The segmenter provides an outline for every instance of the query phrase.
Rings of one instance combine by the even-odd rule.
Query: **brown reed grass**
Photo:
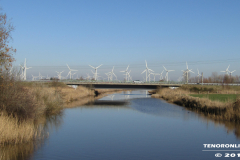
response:
[[[62,98],[65,103],[69,103],[75,101],[76,101],[84,97],[90,96],[94,96],[95,95],[94,90],[91,90],[87,88],[82,86],[79,86],[75,89],[71,87],[58,88],[59,91],[62,96]]]
[[[25,143],[36,139],[42,137],[40,136],[42,131],[42,130],[34,125],[34,124],[33,120],[25,120],[20,123],[17,117],[9,116],[2,112],[1,116],[0,117],[0,144],[3,145],[10,144],[14,144]]]
[[[237,101],[233,103],[231,102],[223,103],[225,102],[216,101],[212,101],[206,98],[201,98],[189,96],[189,92],[185,90],[181,89],[177,89],[173,90],[171,89],[165,88],[157,91],[156,94],[153,94],[152,97],[157,98],[161,98],[171,103],[177,104],[178,105],[183,106],[192,110],[199,111],[205,114],[210,116],[215,119],[222,120],[233,121],[240,122],[240,99],[237,99]]]

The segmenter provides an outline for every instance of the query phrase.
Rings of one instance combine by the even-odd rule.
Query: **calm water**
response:
[[[106,105],[86,105],[64,110],[63,116],[55,117],[48,125],[49,137],[40,145],[35,150],[30,152],[26,159],[37,160],[49,159],[64,160],[84,159],[91,160],[125,160],[144,159],[148,160],[155,159],[174,160],[187,159],[191,160],[196,159],[215,159],[215,153],[223,153],[223,158],[225,153],[240,153],[240,151],[204,151],[203,144],[237,144],[240,142],[238,138],[238,133],[239,126],[231,123],[219,124],[191,111],[187,110],[182,107],[167,103],[159,99],[150,98],[145,91],[134,91],[114,94],[99,100],[100,101],[112,101]],[[116,102],[124,100],[127,99],[129,103],[124,105],[120,104],[112,105]]]

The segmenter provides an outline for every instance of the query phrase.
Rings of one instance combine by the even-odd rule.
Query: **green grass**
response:
[[[240,95],[238,94],[190,94],[190,96],[202,98],[208,98],[213,101],[218,101],[225,102],[232,101],[236,101],[236,100]]]

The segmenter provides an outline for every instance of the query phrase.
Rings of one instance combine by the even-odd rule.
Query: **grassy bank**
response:
[[[207,98],[211,100],[212,101],[228,102],[232,102],[236,101],[239,96],[238,94],[190,94],[190,96],[202,98]]]
[[[94,91],[84,87],[79,87],[75,90],[74,88],[69,87],[63,83],[55,82],[44,84],[35,83],[31,82],[22,82],[15,79],[15,78],[8,75],[4,75],[0,77],[0,141],[0,145],[11,144],[17,144],[34,140],[42,138],[42,130],[39,126],[39,120],[43,117],[47,117],[59,114],[66,105],[67,104],[80,99],[86,96],[94,96]]]
[[[191,94],[195,93],[196,96],[200,89],[201,90],[205,90],[206,94],[207,92],[208,94],[210,89],[212,94],[213,93],[219,91],[217,87],[215,88],[210,87],[206,89],[200,88],[194,88],[190,86],[184,86],[174,90],[166,88],[160,89],[156,91],[156,94],[153,94],[152,97],[159,98],[161,98],[171,103],[186,107],[186,108],[199,112],[203,113],[208,116],[216,120],[224,120],[229,121],[240,122],[240,99],[236,98],[236,100],[232,101],[214,101],[208,98],[204,98],[194,97],[189,94]],[[238,91],[238,87],[232,90],[228,89],[222,89],[221,92],[223,93],[227,91],[229,92],[233,92]],[[215,96],[218,97],[219,99],[219,96]]]

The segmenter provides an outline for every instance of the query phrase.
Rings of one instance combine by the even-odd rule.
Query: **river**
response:
[[[229,156],[237,157],[240,152],[239,148],[204,148],[204,144],[237,144],[240,142],[239,137],[239,125],[231,123],[222,123],[213,121],[202,115],[188,110],[183,107],[168,103],[162,100],[150,97],[145,90],[137,90],[113,94],[98,100],[97,102],[73,108],[65,109],[62,115],[53,118],[48,122],[47,129],[49,136],[41,144],[33,145],[31,151],[21,151],[21,154],[28,154],[25,156],[16,156],[16,159],[45,160],[45,159],[68,160],[73,160],[77,159],[86,160],[126,160],[143,159],[149,160],[153,159],[176,160],[216,159],[219,159],[215,156]],[[12,153],[8,149],[5,154]],[[21,144],[20,148],[27,147]]]

